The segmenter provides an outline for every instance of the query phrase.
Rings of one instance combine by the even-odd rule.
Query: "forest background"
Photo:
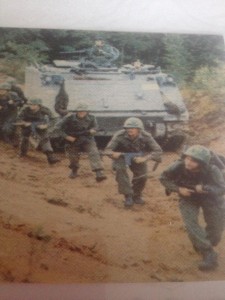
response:
[[[192,112],[191,117],[195,117],[193,107],[198,106],[197,118],[206,117],[223,120],[225,92],[225,55],[224,40],[222,35],[173,34],[157,33],[113,32],[91,31],[81,30],[77,31],[73,30],[68,30],[13,28],[1,28],[0,30],[0,73],[13,77],[22,85],[24,84],[25,72],[25,66],[30,65],[51,64],[54,59],[68,59],[68,56],[64,57],[59,52],[69,52],[89,48],[93,45],[95,40],[100,36],[109,44],[115,47],[120,51],[120,55],[115,64],[119,67],[133,62],[139,58],[143,64],[151,64],[161,67],[162,71],[173,75],[181,91],[189,111]],[[79,55],[70,58],[79,59]]]

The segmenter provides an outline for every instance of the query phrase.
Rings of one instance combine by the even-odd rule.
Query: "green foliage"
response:
[[[192,85],[191,85],[194,90],[198,90],[205,91],[203,92],[213,98],[221,97],[225,97],[225,65],[218,67],[203,67],[196,71],[195,77],[194,77]]]
[[[0,71],[5,73],[10,76],[17,78],[20,82],[24,82],[24,70],[27,65],[34,65],[38,63],[42,63],[46,61],[47,57],[42,51],[46,48],[42,41],[35,41],[28,44],[18,44],[14,42],[9,41],[5,43],[5,51],[2,53],[4,57],[1,62]]]
[[[219,61],[224,60],[224,44],[221,36],[211,35],[187,35],[165,34],[142,33],[114,32],[79,31],[69,30],[36,29],[0,28],[0,58],[4,65],[0,66],[1,70],[9,75],[14,75],[18,79],[23,80],[24,74],[24,67],[29,64],[52,62],[52,60],[63,58],[59,52],[67,51],[71,52],[75,50],[79,50],[91,47],[98,36],[101,36],[106,42],[119,49],[121,54],[116,63],[119,67],[124,64],[131,63],[137,59],[146,64],[152,64],[160,66],[168,72],[174,75],[177,81],[182,84],[192,81],[197,70],[203,67],[216,67]],[[74,55],[73,59],[80,59],[79,55]]]
[[[165,68],[167,72],[173,74],[176,80],[180,85],[184,84],[184,82],[186,82],[190,76],[192,71],[189,66],[189,53],[187,49],[185,47],[184,41],[184,37],[180,35],[168,35],[164,38],[165,48],[165,53],[164,60]]]

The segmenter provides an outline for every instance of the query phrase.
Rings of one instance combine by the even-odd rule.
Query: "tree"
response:
[[[176,35],[175,34],[171,35],[168,35],[164,38],[165,50],[164,62],[165,66],[167,72],[173,74],[173,75],[178,83],[182,84],[189,79],[192,75],[193,70],[192,69],[189,64],[190,58],[190,54],[184,43],[184,37],[180,35]]]

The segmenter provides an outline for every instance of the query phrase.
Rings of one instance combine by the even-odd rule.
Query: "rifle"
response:
[[[136,157],[142,157],[144,153],[142,152],[127,152],[129,153],[124,153],[120,154],[124,157],[125,161],[125,164],[128,166],[130,166],[132,162],[132,160]],[[161,159],[160,159],[156,161],[155,162],[153,166],[152,171],[155,171],[160,163],[161,163]],[[107,156],[111,158],[112,153],[111,153],[104,152],[100,154],[103,156]]]
[[[77,137],[86,136],[92,136],[92,134],[90,132],[91,129],[80,129],[82,130],[78,130],[73,134],[68,133],[68,135],[70,135],[77,138]],[[97,132],[95,133],[99,132],[103,132],[106,130],[102,129],[93,129]]]
[[[196,193],[195,189],[195,185],[184,184],[180,184],[179,187],[183,187],[188,188],[188,189],[193,191],[193,193]],[[168,190],[170,189],[165,189],[165,192],[166,196],[170,196],[172,192],[173,191]]]
[[[65,55],[66,54],[67,55],[80,54],[84,54],[88,52],[88,49],[84,49],[80,50],[68,51],[62,51],[58,53]]]

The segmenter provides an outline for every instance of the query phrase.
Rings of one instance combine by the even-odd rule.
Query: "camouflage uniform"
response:
[[[38,129],[37,126],[39,124],[45,124],[54,119],[54,117],[52,113],[47,107],[41,106],[40,105],[40,109],[36,112],[33,112],[28,105],[21,110],[21,111],[18,117],[18,122],[23,121],[32,123],[31,126],[27,127],[22,127],[22,136],[20,152],[21,150],[21,156],[23,156],[27,154],[29,143],[29,137],[32,135],[38,138],[39,140],[39,146],[44,153],[48,154],[53,152],[53,151],[49,138],[47,129]]]
[[[10,90],[10,86],[7,84],[3,84],[0,88],[1,92],[0,93],[0,107],[1,105],[0,114],[0,127],[3,138],[6,142],[11,143],[13,142],[15,134],[15,129],[16,129],[14,124],[16,120],[17,116],[18,107],[22,107],[22,103],[21,100],[15,92],[11,92]]]
[[[20,101],[21,105],[22,106],[27,103],[28,99],[25,96],[23,91],[20,87],[20,86],[17,85],[16,80],[12,78],[13,79],[8,79],[6,83],[7,84],[10,86],[10,90],[11,92],[16,94],[17,95],[17,99]]]
[[[91,135],[90,130],[92,129],[96,129],[97,125],[96,119],[92,114],[88,114],[83,118],[78,118],[75,112],[69,116],[66,116],[62,121],[60,125],[61,127],[62,135],[65,139],[68,135],[76,138],[75,142],[70,142],[66,141],[65,150],[70,162],[69,168],[70,168],[76,172],[79,167],[79,154],[82,150],[88,153],[90,164],[93,171],[98,171],[103,170],[101,159],[95,141],[94,137]]]
[[[108,67],[110,67],[111,66],[113,61],[117,59],[118,55],[117,52],[118,50],[108,44],[103,44],[103,46],[99,47],[95,45],[88,51],[89,59],[89,60],[94,62],[97,66]]]
[[[181,159],[175,162],[162,173],[160,179],[161,183],[165,186],[167,195],[173,192],[178,192],[179,187],[184,187],[194,189],[196,185],[202,185],[206,193],[201,194],[196,192],[191,193],[191,196],[185,197],[179,194],[179,208],[189,236],[195,250],[203,255],[204,258],[205,253],[213,253],[213,246],[216,246],[220,242],[222,233],[224,228],[224,202],[223,195],[225,192],[225,182],[222,174],[216,166],[211,164],[203,164],[198,172],[192,172],[186,169],[184,164],[184,160]],[[203,213],[206,224],[206,228],[204,229],[198,224],[198,218],[200,207],[203,211]]]
[[[13,83],[11,87],[11,91],[17,94],[17,98],[18,97],[21,104],[21,106],[27,103],[27,101],[28,101],[23,92],[21,88],[17,85]]]
[[[3,137],[4,139],[4,131],[5,131],[4,129],[5,123],[7,119],[8,111],[8,102],[10,99],[8,96],[8,92],[7,94],[4,90],[4,93],[0,91],[0,130]]]
[[[132,159],[131,159],[129,167],[133,174],[133,179],[131,183],[129,177],[127,170],[127,166],[125,158],[122,154],[118,159],[114,159],[113,166],[116,172],[116,180],[118,183],[118,190],[120,194],[133,196],[135,200],[135,198],[140,198],[143,190],[145,186],[147,179],[147,164],[146,162],[138,164]],[[120,152],[125,153],[136,153],[151,154],[156,160],[160,158],[162,151],[160,147],[153,138],[150,134],[143,130],[141,130],[139,136],[135,140],[131,140],[127,134],[126,130],[121,130],[114,135],[112,139],[106,147],[106,151]]]

